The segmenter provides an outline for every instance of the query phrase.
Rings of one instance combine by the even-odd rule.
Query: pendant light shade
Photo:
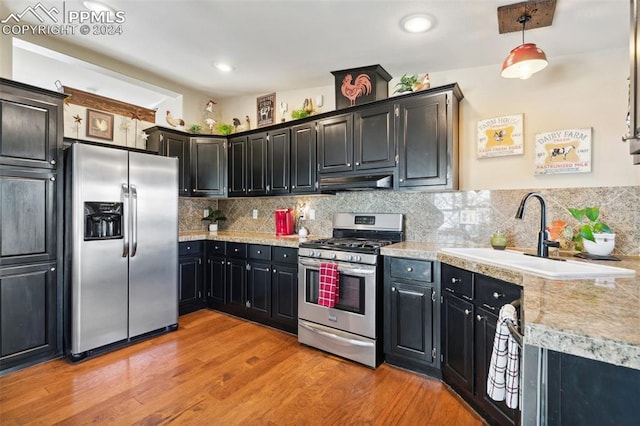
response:
[[[533,43],[524,43],[524,35],[526,23],[532,18],[526,13],[518,18],[518,23],[522,24],[522,44],[514,48],[503,62],[501,74],[503,78],[513,78],[528,79],[533,74],[545,68],[548,64],[547,58],[545,53]]]
[[[528,79],[533,74],[545,68],[548,64],[545,53],[533,43],[524,43],[514,48],[503,62],[501,76],[507,78],[513,78]]]

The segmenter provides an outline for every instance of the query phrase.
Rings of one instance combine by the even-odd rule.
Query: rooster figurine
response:
[[[171,113],[168,109],[166,112],[166,122],[173,127],[182,126],[186,125],[183,119],[176,119],[171,116]]]
[[[361,74],[357,76],[354,83],[351,74],[347,74],[344,78],[341,88],[341,92],[346,98],[350,100],[350,106],[354,106],[356,98],[367,95],[372,92],[372,88],[369,76],[365,74]]]

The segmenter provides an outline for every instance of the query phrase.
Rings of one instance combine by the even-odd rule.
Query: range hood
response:
[[[324,176],[320,176],[320,191],[325,193],[329,192],[378,189],[391,189],[393,185],[393,178],[392,174],[375,174],[377,175],[341,176],[332,176],[328,177]]]

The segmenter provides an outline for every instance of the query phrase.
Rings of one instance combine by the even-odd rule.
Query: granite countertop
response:
[[[202,231],[183,231],[179,232],[179,242],[202,240],[211,240],[246,243],[288,247],[298,247],[300,242],[306,241],[310,239],[300,237],[296,235],[286,236],[276,236],[272,234],[251,232],[242,232],[220,231],[214,233],[204,230]]]
[[[600,261],[595,263],[636,270],[636,276],[601,279],[585,279],[553,280],[522,272],[469,260],[461,256],[439,253],[436,258],[443,263],[480,273],[523,286],[524,343],[549,349],[636,369],[640,369],[640,257],[625,257],[619,262]]]

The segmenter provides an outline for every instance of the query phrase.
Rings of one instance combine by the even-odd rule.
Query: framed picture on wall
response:
[[[539,175],[565,173],[586,173],[591,172],[592,142],[592,130],[589,126],[588,128],[582,128],[562,130],[539,133],[535,135],[535,175]]]
[[[90,137],[113,141],[113,129],[114,115],[98,111],[87,109],[87,136]]]
[[[477,158],[484,158],[502,156],[519,155],[523,154],[523,114],[515,114],[513,115],[505,116],[482,120],[478,121],[477,128]]]
[[[275,123],[275,112],[276,94],[272,93],[267,95],[261,96],[257,98],[257,121],[258,127],[261,127],[271,125]]]

